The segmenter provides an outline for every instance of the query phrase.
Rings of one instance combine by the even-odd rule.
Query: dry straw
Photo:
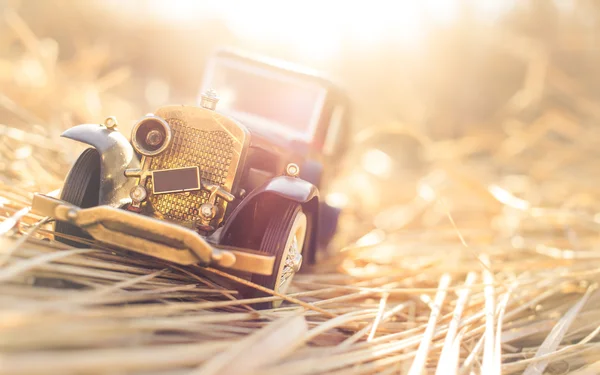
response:
[[[0,120],[0,329],[0,374],[54,373],[59,374],[105,373],[200,374],[425,374],[554,374],[565,373],[590,374],[598,372],[600,305],[597,283],[600,278],[598,166],[589,147],[599,138],[597,128],[583,126],[574,116],[599,120],[596,103],[580,94],[579,83],[551,63],[549,52],[531,40],[509,35],[496,35],[499,45],[512,47],[529,67],[525,84],[506,105],[498,123],[512,130],[508,133],[438,142],[425,140],[431,167],[422,174],[414,200],[364,212],[377,212],[374,222],[350,210],[343,219],[337,244],[319,265],[296,277],[290,295],[246,300],[235,289],[239,279],[214,269],[180,268],[163,262],[143,259],[89,242],[90,249],[74,249],[51,240],[52,225],[28,212],[32,192],[58,189],[72,155],[57,145],[57,133],[71,123],[52,116],[63,113],[85,116],[93,112],[82,103],[58,101],[58,93],[86,88],[100,94],[123,78],[123,68],[98,80],[69,74],[70,67],[91,65],[85,52],[68,62],[58,61],[48,40],[39,40],[15,12],[4,11],[0,43],[21,46],[13,57],[0,61]],[[550,103],[539,107],[540,114],[530,121],[519,119],[519,99],[542,100],[548,91],[562,90],[577,110],[576,114]],[[45,85],[32,94],[33,82],[13,80],[13,73],[34,65],[45,78]],[[255,311],[250,303],[284,298],[287,302],[273,310]]]

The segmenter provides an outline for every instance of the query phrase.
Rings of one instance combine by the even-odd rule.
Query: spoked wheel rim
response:
[[[304,244],[306,238],[307,226],[307,216],[300,210],[295,217],[287,238],[279,266],[277,270],[274,287],[274,291],[281,294],[286,294],[294,275],[301,269]],[[282,304],[281,300],[271,302],[273,307],[278,307]]]

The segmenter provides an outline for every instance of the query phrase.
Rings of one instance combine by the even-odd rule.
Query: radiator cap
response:
[[[203,93],[202,92],[200,103],[201,107],[211,110],[215,110],[217,103],[219,100],[217,93],[214,89],[208,89],[208,90]]]

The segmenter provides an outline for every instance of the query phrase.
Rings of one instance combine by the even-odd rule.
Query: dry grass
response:
[[[597,128],[584,126],[566,110],[546,105],[533,122],[518,121],[512,99],[500,121],[510,132],[434,143],[423,134],[432,167],[419,180],[415,199],[379,210],[374,220],[360,220],[350,212],[344,217],[337,246],[315,268],[296,276],[290,296],[294,299],[275,310],[256,311],[235,291],[236,281],[216,269],[184,268],[116,252],[93,243],[90,249],[73,249],[49,240],[52,225],[28,213],[32,192],[58,189],[72,151],[57,147],[57,133],[71,122],[39,120],[49,113],[87,115],[92,111],[85,102],[43,101],[69,89],[73,98],[79,97],[77,89],[94,90],[99,95],[121,75],[114,73],[108,81],[67,74],[74,67],[91,65],[85,52],[77,60],[58,63],[14,12],[4,13],[10,36],[26,47],[18,59],[0,61],[0,69],[16,71],[25,58],[37,62],[48,79],[35,97],[27,82],[13,83],[10,73],[0,74],[0,107],[8,120],[0,128],[0,374],[150,373],[155,374],[365,374],[378,373],[493,374],[598,373],[600,300],[596,285],[600,279],[599,196],[594,144],[599,138]],[[579,94],[576,84],[537,53],[524,59],[533,66],[519,97],[544,96],[542,86]],[[570,99],[590,119],[598,119],[594,102],[581,95]]]

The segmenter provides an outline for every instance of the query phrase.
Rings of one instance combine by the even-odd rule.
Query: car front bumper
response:
[[[196,232],[178,225],[105,205],[84,209],[61,200],[41,194],[35,194],[32,205],[32,211],[37,214],[50,217],[73,224],[83,229],[99,242],[120,248],[183,265],[199,264],[205,266],[215,266],[233,270],[263,275],[272,275],[275,257],[261,254],[253,250],[215,245],[209,243]]]

